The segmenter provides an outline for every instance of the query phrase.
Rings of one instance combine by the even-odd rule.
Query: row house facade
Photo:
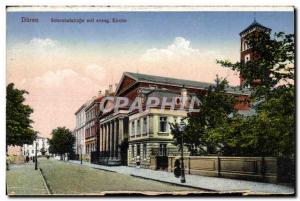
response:
[[[74,130],[75,139],[76,139],[74,148],[76,154],[85,156],[86,155],[85,136],[85,127],[86,121],[85,108],[87,104],[88,103],[84,103],[75,113],[76,119],[76,126]]]
[[[85,112],[86,123],[85,124],[85,143],[86,153],[90,158],[92,152],[98,151],[97,148],[99,147],[98,142],[99,144],[99,140],[97,136],[98,122],[98,118],[100,106],[101,99],[104,97],[100,94],[98,97],[94,97],[92,101],[86,106],[84,110]]]

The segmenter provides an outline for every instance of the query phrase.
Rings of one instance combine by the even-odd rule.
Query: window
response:
[[[147,155],[146,156],[147,152],[147,144],[145,142],[143,145],[143,158],[145,159]]]
[[[131,127],[132,131],[132,135],[135,135],[135,122],[133,120],[131,125],[133,125]]]
[[[137,156],[140,156],[140,151],[141,147],[140,144],[137,144]]]
[[[138,118],[137,123],[137,134],[141,134],[141,130],[140,121]]]
[[[143,132],[144,134],[147,133],[147,118],[143,118]]]
[[[167,130],[167,117],[160,117],[160,132],[166,132]]]
[[[160,144],[159,151],[159,155],[162,156],[167,156],[167,145],[165,144]]]
[[[243,49],[242,47],[243,51],[244,51],[248,49],[249,47],[248,48],[248,43],[249,42],[245,41],[243,43]]]
[[[32,154],[34,154],[34,150],[32,150]]]
[[[133,159],[134,156],[134,145],[132,145],[131,148],[131,153]]]

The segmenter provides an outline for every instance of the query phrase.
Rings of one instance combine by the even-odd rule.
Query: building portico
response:
[[[128,126],[125,125],[128,121],[128,117],[126,117],[126,112],[124,111],[112,114],[106,117],[101,119],[99,127],[100,131],[100,160],[99,158],[100,163],[110,165],[118,165],[122,164],[122,161],[124,161],[123,154],[121,150],[121,146],[124,141],[127,137],[128,133]]]

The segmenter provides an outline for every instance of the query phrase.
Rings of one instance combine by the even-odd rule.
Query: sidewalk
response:
[[[158,171],[147,169],[138,168],[125,166],[108,166],[98,165],[86,162],[83,162],[83,165],[93,168],[103,170],[110,171],[132,176],[140,177],[153,180],[175,184],[189,187],[193,187],[200,188],[204,190],[221,191],[223,192],[242,191],[248,194],[294,194],[294,188],[282,185],[273,184],[257,182],[248,181],[222,178],[201,176],[195,175],[186,174],[186,183],[184,184],[180,183],[180,179],[175,177],[173,173],[171,172]],[[68,161],[74,164],[79,164],[80,166],[80,161]]]
[[[46,187],[42,176],[40,170],[34,170],[34,164],[31,162],[29,163],[17,165],[10,165],[10,170],[6,172],[7,193],[9,196],[36,195],[48,195],[48,191]]]

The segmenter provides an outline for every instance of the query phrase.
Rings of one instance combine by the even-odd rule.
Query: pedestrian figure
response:
[[[140,167],[140,156],[137,156],[136,159],[136,163],[137,167]]]
[[[181,175],[180,160],[178,159],[175,160],[174,169],[174,176],[177,178],[179,178]]]

